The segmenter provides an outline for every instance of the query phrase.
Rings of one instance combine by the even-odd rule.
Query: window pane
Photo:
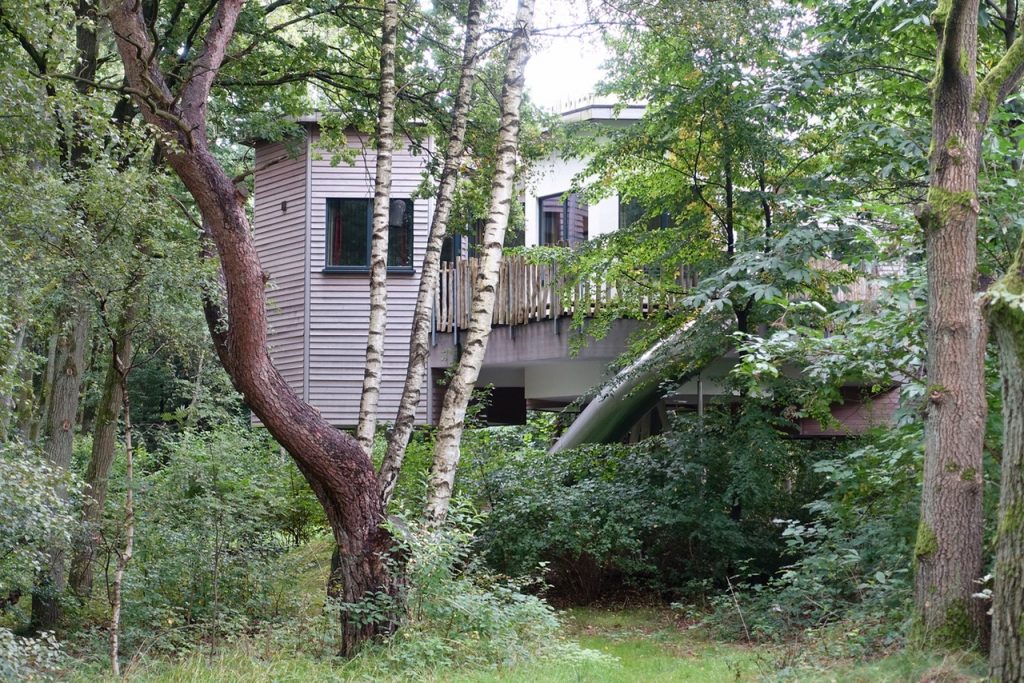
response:
[[[413,267],[413,251],[414,205],[411,199],[393,199],[390,204],[389,221],[389,242],[387,263],[389,267]]]
[[[672,223],[668,212],[662,212],[661,214],[645,219],[647,212],[636,200],[631,200],[624,204],[620,198],[619,213],[619,229],[628,227],[645,220],[645,224],[649,230],[656,230],[669,227]]]
[[[540,199],[540,245],[566,245],[573,246],[587,241],[589,236],[589,224],[588,205],[575,193],[571,193],[563,202],[562,195],[554,195]]]
[[[368,267],[369,199],[330,199],[328,203],[328,251],[327,266],[345,266]]]
[[[568,241],[570,246],[574,246],[587,241],[589,234],[588,205],[576,194],[574,193],[567,198],[568,232]]]
[[[644,210],[636,200],[630,200],[624,204],[620,197],[619,204],[619,228],[622,229],[631,226],[644,217]]]
[[[560,194],[540,199],[540,231],[539,242],[543,245],[555,245],[563,242],[562,222],[564,209]]]

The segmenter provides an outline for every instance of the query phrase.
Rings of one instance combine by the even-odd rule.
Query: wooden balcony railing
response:
[[[579,312],[588,317],[595,315],[618,300],[629,287],[602,280],[592,280],[571,284],[556,264],[531,263],[518,256],[504,258],[500,268],[492,326],[516,325],[574,315]],[[441,264],[438,288],[435,293],[434,312],[435,331],[445,333],[468,327],[471,311],[472,287],[480,265],[480,259],[469,258]],[[638,296],[631,292],[631,298],[637,299],[643,315],[674,304],[683,294],[663,292],[650,296]],[[678,281],[680,293],[695,285],[696,276],[684,270]]]
[[[492,320],[494,326],[517,325],[575,315],[592,316],[626,298],[641,309],[635,313],[644,316],[674,306],[696,285],[698,278],[695,272],[685,268],[676,275],[674,292],[665,291],[649,294],[635,282],[615,282],[598,279],[570,284],[556,264],[531,263],[519,256],[508,256],[501,265]],[[471,310],[472,286],[481,263],[478,258],[468,258],[441,264],[439,282],[434,301],[434,329],[440,334],[468,328]],[[900,272],[901,267],[887,264],[844,286],[835,296],[837,301],[871,301],[877,299],[882,289],[877,277]],[[844,264],[822,258],[813,265],[822,270],[849,269]]]

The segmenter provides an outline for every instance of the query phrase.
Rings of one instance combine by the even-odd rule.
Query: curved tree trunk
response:
[[[356,438],[368,454],[372,455],[377,419],[377,407],[380,393],[387,315],[387,260],[388,254],[396,91],[396,50],[399,4],[397,0],[385,0],[383,14],[380,65],[379,104],[376,132],[376,162],[370,258],[370,305],[364,375],[356,433]]]
[[[216,304],[207,305],[207,316],[220,360],[246,403],[276,439],[292,456],[326,512],[340,556],[338,596],[346,603],[360,602],[370,594],[394,594],[395,583],[388,573],[386,558],[391,548],[391,536],[382,527],[383,515],[377,491],[375,472],[369,455],[354,438],[332,427],[313,408],[296,397],[272,363],[268,351],[264,279],[241,194],[209,148],[206,132],[206,105],[211,86],[223,60],[244,0],[220,0],[202,42],[202,48],[179,92],[172,94],[156,59],[149,59],[155,50],[142,15],[142,3],[123,0],[112,5],[107,14],[116,34],[118,48],[133,95],[148,123],[161,131],[169,142],[164,145],[167,161],[194,198],[216,247],[225,286],[226,327]],[[390,627],[391,623],[358,624],[343,613],[343,654],[352,654],[366,637]]]
[[[385,455],[378,473],[379,489],[382,505],[386,509],[394,490],[413,428],[429,359],[431,314],[434,294],[438,281],[441,250],[447,230],[459,169],[464,153],[464,142],[477,59],[477,49],[481,34],[480,0],[469,0],[468,4],[462,66],[452,116],[451,126],[424,258],[421,268],[421,275],[409,344],[409,360],[403,392]]]
[[[429,479],[425,515],[429,524],[440,525],[446,518],[453,489],[455,473],[460,457],[460,448],[466,410],[482,364],[490,331],[504,237],[507,226],[513,194],[520,125],[520,109],[524,80],[524,69],[529,56],[529,43],[534,6],[534,0],[519,0],[506,63],[501,102],[501,119],[497,145],[496,171],[491,188],[488,219],[484,231],[484,255],[474,285],[470,323],[459,364],[445,394],[439,423],[433,464]]]
[[[53,467],[59,471],[70,467],[86,346],[89,339],[90,310],[87,305],[81,303],[75,308],[68,308],[58,335],[53,373],[54,379],[48,404],[47,429],[45,436],[44,454]],[[33,591],[31,607],[31,624],[35,630],[53,630],[62,617],[61,597],[66,587],[65,566],[65,550],[62,544],[54,542],[49,549],[46,566],[40,573],[38,582]],[[59,495],[67,495],[62,490]]]
[[[131,337],[131,329],[134,323],[134,307],[130,304],[118,324],[117,338],[113,341],[109,363],[105,374],[101,396],[96,408],[95,421],[91,451],[85,477],[85,498],[82,514],[82,524],[73,553],[69,575],[70,586],[76,595],[85,597],[91,594],[93,582],[93,563],[99,542],[110,471],[116,456],[119,419],[122,405],[125,401],[119,367],[131,367],[133,348]]]

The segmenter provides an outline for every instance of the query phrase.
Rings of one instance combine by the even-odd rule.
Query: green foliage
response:
[[[126,575],[124,626],[125,652],[147,641],[149,647],[167,650],[189,649],[205,638],[215,639],[289,614],[295,599],[281,586],[280,560],[294,547],[326,528],[322,510],[289,457],[281,453],[265,432],[228,422],[205,432],[185,431],[166,438],[156,447],[136,454],[136,522],[135,559]],[[114,489],[108,503],[107,546],[119,543],[122,490]],[[116,472],[113,480],[121,485]]]
[[[402,525],[400,532],[402,544],[409,559],[405,569],[408,586],[405,623],[391,639],[368,647],[359,657],[364,663],[373,663],[373,671],[392,676],[428,674],[453,670],[516,666],[531,661],[598,661],[601,655],[580,648],[563,636],[561,620],[547,603],[524,590],[533,585],[534,579],[511,579],[488,570],[472,552],[473,528],[479,521],[456,511],[453,524],[440,531],[429,530],[418,524]]]
[[[858,639],[850,645],[866,650],[899,642],[907,634],[911,580],[911,560],[917,528],[919,500],[919,472],[923,452],[921,425],[916,424],[881,433],[857,449],[815,463],[814,468],[828,482],[821,497],[806,505],[811,519],[786,521],[783,534],[790,563],[765,585],[756,577],[741,584],[736,595],[721,596],[708,624],[733,637],[749,632],[751,637],[767,640],[783,640],[844,620],[858,631]]]
[[[9,629],[0,627],[0,680],[9,681],[27,681],[50,680],[63,662],[64,658],[61,648],[52,632],[43,633],[36,637],[17,636]]]
[[[793,441],[781,431],[785,424],[763,407],[751,402],[743,406],[712,408],[703,421],[694,416],[677,415],[668,434],[633,445],[588,445],[553,457],[530,443],[513,449],[499,431],[493,445],[486,445],[467,459],[461,485],[490,510],[481,530],[482,549],[492,566],[509,573],[522,573],[544,563],[547,579],[559,595],[585,602],[629,588],[678,596],[702,590],[707,580],[718,585],[743,562],[756,574],[769,575],[777,568],[781,543],[775,519],[800,516],[800,506],[814,498],[816,478],[809,468],[814,458],[831,451],[832,446]]]
[[[0,600],[8,601],[17,594],[27,595],[32,588],[35,576],[47,563],[49,549],[65,547],[70,541],[77,519],[75,513],[75,500],[80,492],[80,485],[68,473],[55,470],[41,454],[17,441],[0,444],[0,555]]]

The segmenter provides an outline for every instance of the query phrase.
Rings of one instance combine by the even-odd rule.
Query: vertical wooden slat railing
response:
[[[630,288],[607,278],[570,283],[554,263],[544,264],[530,263],[520,256],[505,258],[500,267],[492,324],[496,326],[516,325],[574,315],[582,308],[583,316],[594,316],[613,305]],[[442,263],[434,303],[436,332],[451,333],[456,328],[467,329],[471,317],[473,284],[480,266],[478,258],[468,258],[452,263]],[[662,311],[678,302],[682,294],[660,290],[650,295],[641,297],[641,314],[648,315]],[[683,268],[676,281],[679,292],[685,292],[695,285],[697,279],[693,273]]]

